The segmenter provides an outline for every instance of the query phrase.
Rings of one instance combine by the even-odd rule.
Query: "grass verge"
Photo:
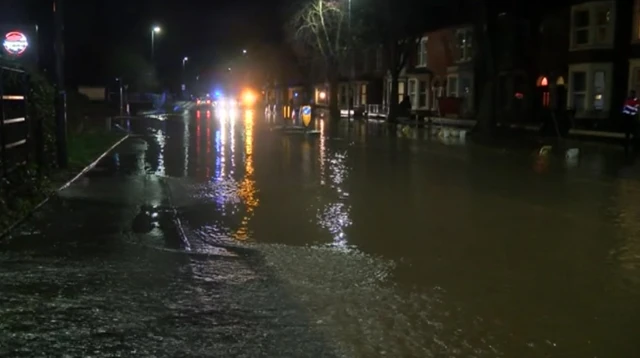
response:
[[[84,169],[118,141],[124,137],[123,133],[89,132],[71,135],[68,142],[69,169],[54,169],[47,175],[39,175],[34,168],[25,167],[16,169],[10,176],[3,178],[0,187],[0,238],[15,223],[31,213],[44,199],[53,194],[57,189]]]

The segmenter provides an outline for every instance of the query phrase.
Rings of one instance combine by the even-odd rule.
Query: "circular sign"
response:
[[[13,31],[6,34],[4,38],[3,46],[6,51],[10,54],[16,56],[22,55],[26,50],[29,44],[26,35],[20,32]]]
[[[305,127],[308,127],[311,122],[311,106],[303,106],[302,109],[302,121]]]

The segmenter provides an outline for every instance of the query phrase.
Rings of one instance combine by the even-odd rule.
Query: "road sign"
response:
[[[305,127],[307,127],[310,125],[311,121],[311,106],[303,106],[302,109],[301,114],[302,112],[302,122]]]
[[[27,49],[29,45],[26,35],[21,32],[17,31],[12,31],[5,34],[3,45],[4,48],[7,53],[13,56],[19,56],[23,54]]]

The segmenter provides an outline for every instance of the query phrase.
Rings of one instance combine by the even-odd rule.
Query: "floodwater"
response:
[[[64,301],[79,313],[76,320],[108,320],[99,310],[110,310],[136,334],[117,334],[117,342],[96,350],[76,349],[84,355],[137,354],[142,356],[421,357],[640,357],[640,183],[640,170],[624,164],[619,148],[583,145],[578,158],[568,158],[559,149],[540,154],[535,146],[500,149],[472,145],[461,139],[440,139],[428,130],[394,129],[382,124],[357,122],[332,126],[326,120],[315,121],[320,134],[284,133],[273,120],[251,110],[232,117],[199,110],[183,118],[162,118],[132,125],[141,135],[131,147],[145,155],[133,157],[123,151],[106,166],[120,173],[120,194],[113,193],[112,174],[93,173],[83,185],[94,188],[89,192],[78,185],[70,188],[59,207],[73,207],[73,194],[82,192],[83,203],[74,212],[103,212],[114,195],[129,204],[111,204],[113,223],[106,230],[116,237],[126,231],[133,246],[77,248],[54,254],[57,246],[51,245],[44,259],[14,242],[6,245],[4,262],[27,271],[19,252],[30,252],[30,262],[46,268],[45,277],[7,285],[17,274],[4,272],[0,290],[21,290],[22,301],[4,299],[12,309],[0,313],[0,331],[15,332],[9,320],[17,315],[28,291],[48,280],[56,281],[53,269],[65,257],[86,257],[65,267]],[[100,292],[103,298],[74,302],[83,289],[73,275],[112,286]],[[90,323],[73,322],[72,336],[93,337]],[[41,316],[48,303],[29,295]],[[14,356],[31,356],[15,347],[4,350]],[[59,349],[72,350],[73,341],[70,337]],[[160,327],[152,331],[143,323],[150,320]],[[95,219],[82,227],[103,226]],[[77,229],[89,239],[97,234]],[[47,320],[64,319],[47,312]],[[128,258],[112,257],[126,251]],[[51,350],[50,343],[38,343]]]

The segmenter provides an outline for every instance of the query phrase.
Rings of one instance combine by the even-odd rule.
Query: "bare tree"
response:
[[[295,45],[297,52],[311,62],[316,58],[320,58],[324,65],[325,78],[329,84],[329,101],[331,118],[335,120],[339,119],[338,96],[338,89],[341,65],[347,56],[349,37],[346,11],[345,6],[346,1],[324,0],[310,0],[299,4],[297,9],[287,26],[287,31]]]

